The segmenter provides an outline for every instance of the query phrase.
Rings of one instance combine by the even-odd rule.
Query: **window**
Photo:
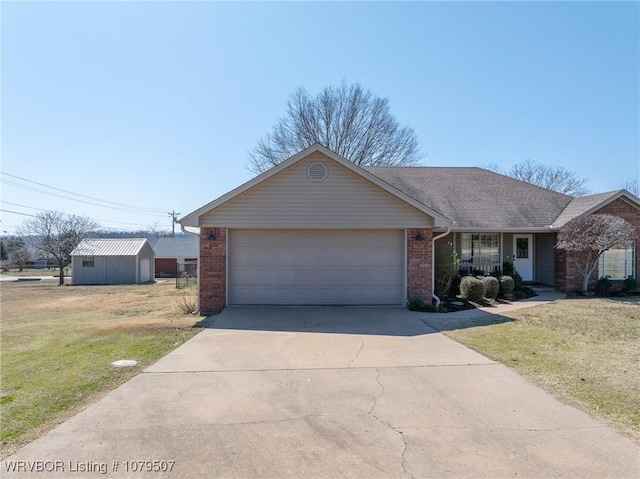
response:
[[[529,258],[529,238],[525,237],[516,238],[516,258],[521,259],[525,259]]]
[[[94,257],[84,257],[82,261],[82,266],[85,267],[94,267]]]
[[[473,265],[476,269],[481,269],[488,273],[491,272],[493,267],[500,267],[499,262],[499,239],[497,233],[479,234],[461,233],[461,264],[466,265]]]
[[[636,278],[635,269],[635,245],[632,245],[624,249],[612,249],[604,252],[599,259],[599,274],[601,278],[607,276],[612,279],[625,279],[631,277]]]

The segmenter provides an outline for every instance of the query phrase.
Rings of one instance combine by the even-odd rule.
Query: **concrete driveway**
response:
[[[188,478],[412,477],[417,478],[505,477],[638,478],[640,448],[604,425],[557,401],[510,370],[446,338],[421,320],[422,316],[399,308],[317,308],[229,308],[216,318],[211,327],[81,413],[23,449],[2,464],[3,477],[149,477],[166,476]],[[8,475],[5,469],[22,465],[58,472],[18,472]]]

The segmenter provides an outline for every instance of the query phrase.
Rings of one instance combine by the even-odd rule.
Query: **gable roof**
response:
[[[366,170],[409,195],[420,202],[451,219],[453,228],[476,229],[529,229],[548,228],[561,211],[571,202],[572,197],[543,188],[477,167],[365,167]]]
[[[574,197],[567,206],[558,216],[552,224],[552,228],[560,228],[570,221],[578,217],[590,214],[619,198],[623,197],[640,209],[640,200],[625,189],[614,191],[578,197]]]
[[[198,227],[200,216],[224,204],[257,185],[264,182],[317,151],[390,194],[420,211],[426,215],[433,218],[436,227],[447,226],[451,224],[450,220],[445,216],[422,203],[364,169],[345,159],[320,144],[317,143],[250,180],[242,185],[182,218],[180,222],[184,226]]]
[[[77,247],[72,251],[71,256],[136,256],[148,241],[144,238],[126,238],[108,239],[92,238],[90,239],[83,239]]]
[[[547,231],[558,229],[575,217],[590,214],[621,197],[640,209],[640,200],[626,190],[622,190],[579,197],[575,197],[541,187],[478,167],[361,167],[343,158],[322,145],[317,143],[181,219],[182,226],[200,226],[200,217],[224,204],[313,154],[319,152],[378,187],[434,219],[434,227],[450,227],[455,230],[516,231]]]
[[[170,258],[185,257],[193,258],[197,257],[199,253],[198,249],[199,247],[198,238],[191,235],[182,235],[184,236],[166,237],[159,237],[152,247],[156,258]]]

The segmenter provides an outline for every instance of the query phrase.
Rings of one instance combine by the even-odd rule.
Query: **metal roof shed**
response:
[[[119,238],[117,239],[84,239],[72,252],[72,272],[71,285],[120,284],[137,284],[151,281],[154,277],[154,252],[146,238]]]

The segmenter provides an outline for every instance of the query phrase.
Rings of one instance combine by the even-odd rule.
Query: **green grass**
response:
[[[633,300],[583,299],[560,300],[548,305],[514,311],[497,323],[449,331],[447,335],[479,352],[516,370],[560,399],[604,420],[624,434],[640,443],[640,303],[637,298]]]
[[[173,283],[127,286],[58,286],[51,282],[36,283],[1,283],[2,311],[0,406],[2,410],[0,438],[0,455],[5,456],[130,378],[201,330],[193,325],[202,318],[180,314],[175,307],[175,299],[184,293],[176,291]],[[140,364],[133,368],[114,368],[110,363],[119,359],[136,359]]]

